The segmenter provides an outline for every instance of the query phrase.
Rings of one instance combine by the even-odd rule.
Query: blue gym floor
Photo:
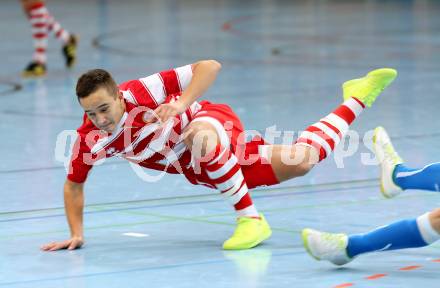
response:
[[[379,124],[387,128],[398,151],[411,166],[420,166],[440,160],[440,103],[440,1],[234,1],[220,0],[198,1],[143,1],[139,0],[49,1],[47,7],[64,27],[80,35],[79,62],[73,71],[65,71],[60,52],[60,44],[50,36],[48,59],[49,74],[41,80],[21,80],[20,73],[31,57],[32,43],[29,25],[21,11],[18,0],[2,0],[0,6],[1,59],[0,70],[0,146],[2,153],[0,164],[0,287],[241,287],[438,287],[440,267],[440,243],[424,248],[366,255],[339,269],[326,262],[318,262],[308,256],[303,248],[300,236],[301,228],[309,227],[336,232],[359,233],[402,218],[415,217],[440,205],[440,196],[431,192],[409,191],[392,200],[384,200],[379,192],[378,166],[362,164],[361,157],[371,157],[371,153],[362,142],[357,153],[343,159],[344,168],[339,168],[332,156],[307,175],[278,186],[257,189],[253,193],[254,202],[272,225],[273,237],[260,246],[246,251],[223,251],[220,244],[231,235],[235,225],[235,213],[214,190],[188,184],[182,175],[166,176],[158,183],[147,183],[141,180],[126,162],[116,159],[94,169],[86,185],[85,247],[77,251],[41,252],[38,247],[48,242],[67,239],[69,233],[64,214],[62,186],[65,180],[65,169],[54,153],[57,136],[62,130],[76,129],[81,122],[82,113],[74,92],[77,77],[87,69],[102,67],[111,71],[118,82],[204,59],[216,59],[224,65],[220,77],[204,97],[212,101],[229,103],[239,115],[247,128],[263,132],[275,124],[279,130],[298,132],[332,111],[341,101],[341,83],[378,67],[394,67],[400,75],[372,107],[351,126],[362,136]]]

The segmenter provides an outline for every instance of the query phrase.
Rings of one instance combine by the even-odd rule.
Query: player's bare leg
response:
[[[271,166],[278,181],[281,182],[294,178],[306,175],[314,166],[319,160],[319,154],[315,148],[302,145],[268,145],[265,147],[264,156],[271,160]]]

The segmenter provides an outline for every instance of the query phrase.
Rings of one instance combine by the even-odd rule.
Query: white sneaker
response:
[[[315,230],[306,228],[302,232],[302,238],[304,246],[307,251],[311,256],[317,260],[326,260],[336,265],[343,265],[349,263],[352,259],[347,254],[346,250],[348,243],[348,236],[345,234],[337,234],[322,232]]]
[[[377,127],[374,132],[373,143],[374,151],[379,162],[381,167],[381,175],[380,179],[381,185],[381,193],[387,198],[391,198],[396,196],[402,192],[403,190],[398,186],[394,183],[393,176],[394,170],[397,165],[403,163],[403,160],[399,156],[395,150],[387,133],[383,127]]]

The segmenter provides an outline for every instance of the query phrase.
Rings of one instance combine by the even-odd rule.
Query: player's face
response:
[[[115,95],[110,95],[106,88],[101,88],[96,91],[88,96],[80,99],[80,103],[85,112],[94,125],[100,129],[109,133],[112,133],[121,119],[124,113],[125,109],[125,103],[121,94]]]

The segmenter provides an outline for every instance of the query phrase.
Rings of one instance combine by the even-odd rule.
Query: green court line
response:
[[[123,214],[133,215],[140,216],[150,216],[158,218],[162,218],[164,222],[174,222],[181,221],[194,222],[198,222],[216,225],[236,226],[236,224],[234,223],[223,221],[218,221],[206,220],[204,216],[188,217],[178,216],[166,215],[148,212],[134,211],[117,211]],[[299,231],[295,231],[281,228],[275,228],[271,227],[272,230],[292,233],[296,233]],[[220,215],[210,215],[210,217],[217,217]],[[234,213],[230,213],[225,216],[231,215],[235,215]]]
[[[148,224],[155,224],[159,223],[172,222],[168,220],[157,220],[155,221],[144,221],[128,223],[115,224],[107,225],[103,225],[88,227],[85,228],[85,231],[90,231],[104,229],[108,228],[123,227],[127,227]],[[61,230],[54,230],[41,232],[29,233],[25,233],[10,235],[0,235],[0,239],[12,239],[16,237],[20,237],[39,236],[55,234],[61,233],[66,234],[67,238],[70,232],[69,229],[63,229]]]
[[[289,207],[266,209],[259,209],[260,211],[265,212],[278,212],[289,211],[297,209],[314,208],[328,207],[341,206],[348,206],[354,204],[370,204],[376,202],[388,201],[387,199],[383,199],[383,197],[378,197],[374,199],[351,200],[349,201],[342,201],[324,204],[316,204],[298,205]],[[127,214],[140,215],[152,216],[159,217],[175,217],[169,215],[157,214],[149,212],[135,211],[125,211],[116,211],[115,212]],[[189,217],[185,217],[188,219],[205,219],[235,215],[235,212],[228,212],[226,213],[214,214],[203,216]],[[417,194],[413,195],[404,195],[399,197],[393,200],[401,200],[414,198],[427,197],[433,197],[436,195],[430,194]],[[104,211],[107,209],[115,208],[109,205],[110,207],[94,208],[99,211]],[[258,202],[257,198],[254,202]]]
[[[123,211],[125,215],[126,214],[140,215],[147,216],[151,216],[177,221],[197,222],[218,225],[223,225],[235,227],[236,225],[237,224],[229,222],[221,221],[217,221],[207,220],[203,217],[190,217],[172,216],[146,212],[124,211]],[[301,231],[290,230],[292,229],[278,228],[271,227],[272,230],[277,231],[292,233],[298,233]],[[215,216],[210,216],[213,217]]]
[[[352,180],[346,181],[332,182],[317,184],[310,184],[298,185],[282,187],[276,187],[272,186],[269,188],[258,188],[250,191],[252,194],[261,192],[270,193],[282,191],[291,191],[293,196],[295,191],[302,191],[306,189],[313,189],[325,187],[338,187],[347,185],[352,184],[356,184],[351,188],[356,189],[356,185],[365,184],[372,182],[377,183],[379,178],[371,178],[369,179]],[[151,203],[159,202],[157,203],[172,201],[179,201],[189,199],[191,200],[196,199],[214,197],[212,198],[218,199],[218,193],[213,189],[214,193],[205,194],[189,195],[173,197],[166,197],[154,199],[147,199],[123,201],[104,203],[91,204],[85,205],[85,208],[102,207],[100,206],[117,205],[129,204],[138,203],[138,204],[145,203]],[[27,210],[18,211],[0,212],[0,217],[7,216],[15,214],[23,214],[43,212],[60,211],[64,211],[64,207],[53,207],[51,208],[47,208]]]
[[[148,212],[136,211],[116,211],[124,214],[134,215],[138,215],[151,216],[178,221],[200,222],[209,224],[220,225],[235,226],[235,224],[229,222],[206,220],[212,218],[226,216],[235,215],[233,212],[229,213],[217,214],[205,216],[187,217],[166,215]],[[264,209],[259,210],[265,213],[268,212],[277,212],[290,211],[295,209],[314,208],[328,207],[339,206],[345,206],[355,204],[369,204],[380,201],[384,201],[383,198],[378,198],[376,199],[365,199],[361,201],[344,201],[335,203],[323,204],[314,204],[297,206],[286,208]],[[290,229],[285,228],[271,227],[273,231],[277,231],[291,233],[300,233],[301,231]],[[407,196],[398,198],[397,199],[413,198],[420,195],[411,195]]]
[[[201,222],[216,225],[220,225],[235,226],[235,223],[207,220],[207,219],[211,218],[235,215],[233,212],[210,215],[205,216],[189,217],[176,216],[159,214],[147,212],[135,211],[114,211],[119,213],[132,215],[151,216],[163,219],[163,220],[128,223],[105,225],[90,227],[86,227],[85,231],[119,227],[127,227],[146,224],[153,224],[180,221]],[[375,199],[367,199],[335,202],[326,204],[313,204],[294,206],[285,208],[263,209],[259,210],[263,212],[278,212],[289,211],[297,209],[314,208],[324,207],[345,206],[356,204],[363,204],[381,201],[388,201],[379,197]],[[16,237],[23,237],[40,235],[47,235],[61,233],[68,233],[70,230],[64,229],[62,230],[57,230],[34,233],[26,233],[4,236],[0,236],[0,239],[10,239]],[[425,194],[405,195],[399,197],[393,200],[399,200],[424,197],[434,197],[435,195],[429,193]],[[299,233],[301,231],[276,227],[271,230],[289,233]],[[104,211],[107,209],[115,208],[110,205],[106,206],[100,205],[100,207],[94,207],[90,210],[100,211]]]

